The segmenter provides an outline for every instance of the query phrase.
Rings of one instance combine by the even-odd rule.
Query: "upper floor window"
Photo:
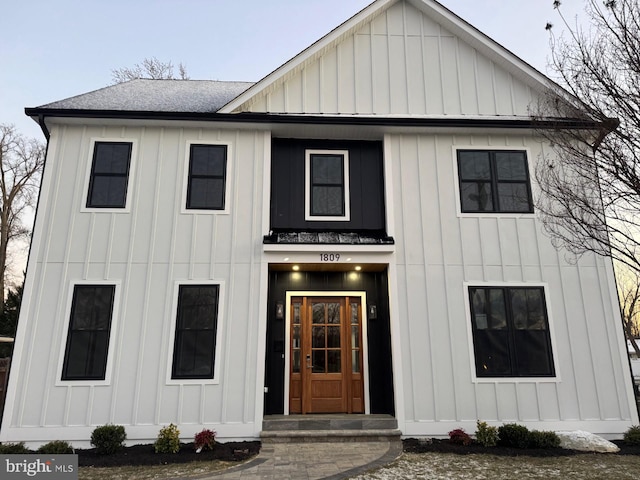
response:
[[[305,159],[305,219],[313,221],[350,221],[349,191],[349,158],[347,150],[306,150]]]
[[[508,150],[458,150],[457,157],[461,209],[463,213],[533,213],[533,206],[526,154],[524,151]]]
[[[489,287],[469,287],[469,293],[476,373],[477,377],[537,377],[554,376],[554,368],[544,291],[543,287]]]
[[[189,159],[186,208],[192,210],[225,210],[227,163],[227,145],[213,144],[190,144]]]
[[[75,285],[72,300],[69,326],[62,373],[62,380],[105,380],[109,341],[114,303],[115,285]]]
[[[213,379],[218,320],[219,285],[215,284],[195,285],[197,284],[179,285],[172,371],[171,379]]]
[[[126,204],[129,175],[132,152],[132,142],[112,142],[96,141],[94,144],[93,155],[88,192],[86,204],[86,208],[125,208]]]

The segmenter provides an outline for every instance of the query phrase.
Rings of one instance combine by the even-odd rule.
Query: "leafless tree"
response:
[[[536,200],[536,206],[546,230],[555,242],[577,255],[591,251],[609,257],[640,274],[640,8],[638,0],[585,0],[587,23],[570,24],[562,14],[560,0],[552,2],[564,24],[564,33],[558,37],[551,34],[551,67],[565,93],[556,89],[541,105],[535,116],[548,119],[572,118],[582,128],[567,128],[567,122],[558,120],[558,128],[539,131],[551,142],[552,148],[538,164],[535,174],[540,190]],[[552,25],[547,23],[547,29],[553,32]]]
[[[622,268],[617,270],[616,274],[618,287],[618,292],[623,323],[626,338],[629,340],[637,355],[640,359],[640,346],[637,341],[640,337],[640,274],[634,272],[630,272],[628,269]]]
[[[0,124],[0,190],[1,198],[0,221],[0,292],[2,292],[2,305],[4,305],[6,277],[11,263],[10,258],[10,247],[19,240],[28,237],[30,229],[22,223],[24,214],[34,206],[39,186],[39,181],[44,162],[45,148],[42,144],[34,139],[28,139],[16,131],[15,126]]]
[[[175,79],[188,80],[189,77],[187,73],[186,66],[180,63],[176,74],[175,68],[171,61],[165,62],[160,61],[155,57],[150,58],[146,58],[140,63],[136,64],[131,68],[125,67],[112,70],[112,79],[114,84],[121,83],[131,80],[144,78],[151,79]]]

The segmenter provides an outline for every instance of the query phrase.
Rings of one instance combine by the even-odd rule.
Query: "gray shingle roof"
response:
[[[184,112],[211,113],[216,111],[251,86],[252,82],[231,82],[200,80],[163,80],[137,79],[44,105],[38,108],[45,109],[100,110],[161,112]]]

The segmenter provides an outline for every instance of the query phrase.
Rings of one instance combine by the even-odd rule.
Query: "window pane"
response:
[[[517,371],[520,376],[550,376],[554,374],[548,334],[546,331],[536,330],[518,330],[514,332],[515,352]]]
[[[491,172],[489,156],[489,152],[460,151],[458,152],[459,164],[459,175],[461,180],[490,180],[491,176]]]
[[[493,202],[492,197],[491,184],[487,182],[464,182],[461,184],[462,210],[466,212],[473,211],[481,212],[484,211],[493,211]]]
[[[76,285],[74,289],[68,335],[63,367],[62,380],[101,380],[105,379],[109,339],[115,289],[113,285],[96,286],[92,285]]]
[[[176,324],[172,378],[213,378],[216,341],[217,317],[219,285],[180,285],[178,295],[178,308]]]
[[[506,307],[503,289],[489,289],[489,297],[491,306],[490,329],[503,329],[507,328],[506,311]]]
[[[190,171],[191,175],[218,176],[224,176],[226,164],[226,145],[191,145]]]
[[[326,367],[325,354],[326,350],[313,350],[312,353],[312,373],[325,373]]]
[[[546,314],[544,305],[544,301],[541,289],[528,289],[520,288],[511,290],[511,304],[514,328],[519,329],[546,330]]]
[[[507,330],[476,330],[474,333],[474,344],[476,367],[476,374],[479,376],[503,376],[512,374],[510,362],[508,336]]]
[[[527,169],[526,160],[524,152],[503,152],[497,151],[495,154],[497,180],[504,180],[527,181]]]
[[[103,143],[95,142],[94,161],[93,169],[94,173],[105,173],[125,175],[128,173],[131,150],[131,143]]]
[[[335,187],[323,186],[314,186],[312,189],[312,215],[327,215],[340,216],[344,215],[344,209],[343,190],[342,186]]]
[[[342,155],[320,155],[316,154],[311,156],[311,178],[312,184],[327,184],[342,185],[343,183],[344,164]]]
[[[498,183],[498,192],[500,207],[500,211],[505,212],[529,212],[532,210],[530,204],[528,191],[526,183]]]
[[[328,359],[327,368],[328,373],[337,373],[341,372],[341,350],[328,350],[327,355]]]
[[[340,326],[331,326],[327,328],[327,348],[340,348]]]
[[[312,326],[312,348],[325,348],[326,344],[325,343],[325,328],[327,327],[321,326]]]
[[[188,207],[194,209],[224,209],[224,180],[216,178],[192,178],[190,182],[188,195],[189,199],[188,203]]]
[[[88,201],[88,206],[93,207],[124,207],[126,202],[127,177],[111,176],[94,176],[91,187],[90,197]]]

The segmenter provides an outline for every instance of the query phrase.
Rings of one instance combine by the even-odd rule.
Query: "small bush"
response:
[[[449,432],[448,434],[450,438],[450,442],[454,444],[463,445],[470,445],[472,442],[472,438],[462,429],[456,429]]]
[[[498,428],[494,426],[490,426],[485,422],[478,420],[477,423],[476,439],[482,446],[487,447],[493,447],[497,445],[498,437]]]
[[[194,444],[195,449],[199,451],[204,450],[202,449],[213,450],[215,443],[215,438],[216,432],[208,429],[204,429],[195,435]]]
[[[540,431],[534,430],[529,433],[529,448],[539,448],[543,449],[554,448],[558,448],[560,445],[560,439],[555,432],[551,431]]]
[[[528,447],[529,443],[529,430],[524,426],[516,424],[504,424],[498,428],[499,443],[503,446],[510,447],[521,448],[523,449]]]
[[[95,446],[97,453],[106,455],[113,454],[120,450],[124,447],[124,442],[126,439],[126,435],[125,428],[120,425],[114,425],[109,424],[97,427],[93,431],[91,437],[91,445]]]
[[[624,434],[623,439],[627,444],[634,445],[640,445],[640,426],[631,426]]]
[[[179,434],[180,433],[176,425],[172,423],[170,425],[162,428],[159,433],[156,441],[154,444],[155,453],[178,453],[180,448]]]
[[[10,443],[0,444],[0,454],[21,454],[34,453],[25,446],[24,442],[20,442],[18,443]]]
[[[39,447],[37,451],[38,453],[47,454],[73,454],[74,452],[73,448],[68,442],[64,441],[56,440],[57,441],[52,441]]]

